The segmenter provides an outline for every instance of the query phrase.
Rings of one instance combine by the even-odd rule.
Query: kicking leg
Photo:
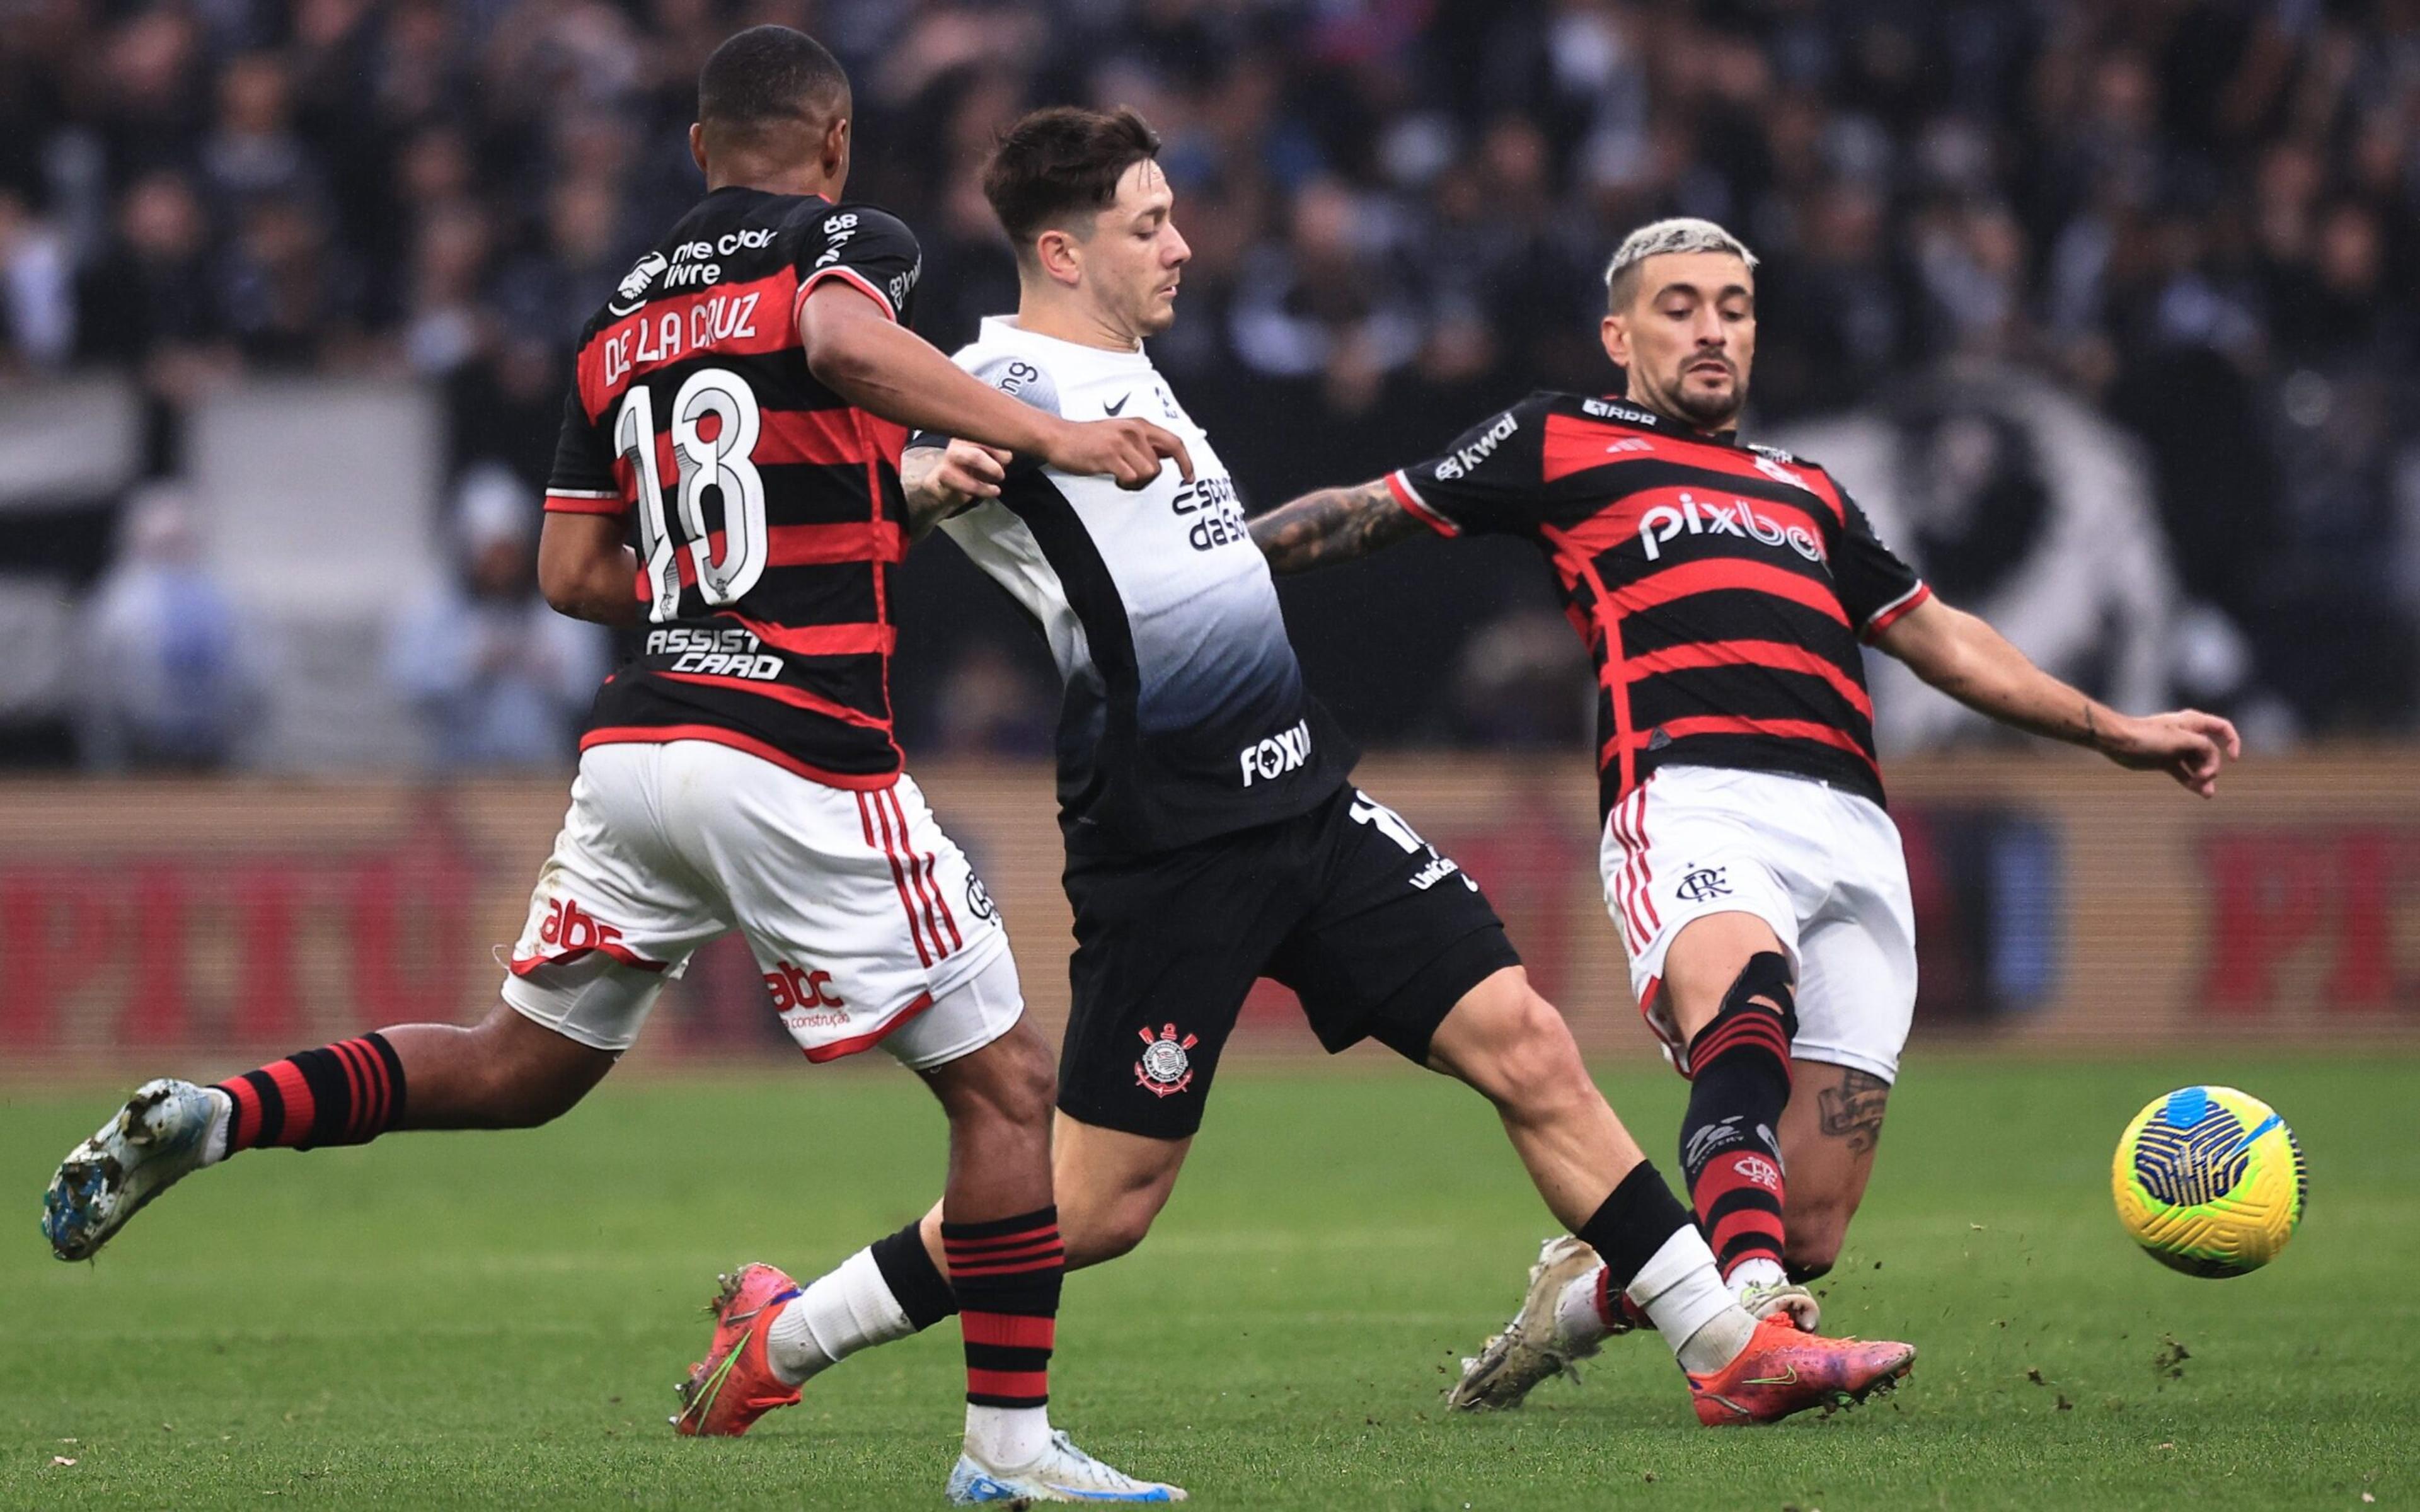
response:
[[[1779,1134],[1791,1187],[1785,1213],[1785,1261],[1792,1282],[1808,1282],[1827,1273],[1835,1262],[1870,1177],[1891,1084],[1865,1070],[1800,1058],[1793,1062],[1794,1093],[1783,1115]]]
[[[1461,1000],[1431,1037],[1431,1064],[1471,1084],[1494,1102],[1543,1195],[1575,1233],[1568,1258],[1549,1244],[1520,1316],[1469,1362],[1448,1401],[1466,1409],[1515,1406],[1532,1386],[1593,1349],[1625,1301],[1661,1332],[1687,1375],[1698,1417],[1708,1425],[1774,1421],[1811,1406],[1859,1401],[1904,1375],[1915,1354],[1906,1345],[1815,1338],[1778,1321],[1758,1322],[1735,1301],[1719,1277],[1706,1242],[1596,1089],[1561,1019],[1514,966],[1493,974]],[[1590,1211],[1586,1205],[1598,1190],[1608,1193]]]
[[[1755,1325],[1722,1285],[1704,1240],[1596,1088],[1559,1013],[1532,989],[1522,968],[1506,966],[1464,995],[1430,1039],[1429,1063],[1488,1096],[1548,1208],[1577,1238],[1567,1264],[1552,1243],[1533,1282],[1531,1305],[1475,1360],[1452,1394],[1455,1406],[1512,1406],[1538,1381],[1585,1356],[1612,1326],[1625,1294],[1663,1334],[1685,1370],[1700,1374],[1721,1369],[1746,1348]]]
[[[409,1129],[517,1128],[545,1123],[574,1105],[612,1067],[618,1055],[572,1041],[500,1003],[480,1025],[469,1027],[429,1024],[398,1026],[296,1054],[208,1088],[168,1078],[148,1083],[103,1127],[69,1155],[54,1177],[45,1199],[44,1229],[58,1258],[90,1257],[147,1203],[186,1174],[242,1150],[278,1145],[302,1149],[365,1143],[387,1133]]]

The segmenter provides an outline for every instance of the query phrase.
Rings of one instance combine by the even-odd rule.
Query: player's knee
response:
[[[1106,1205],[1084,1225],[1081,1236],[1070,1232],[1066,1237],[1070,1266],[1088,1265],[1124,1257],[1138,1247],[1148,1234],[1158,1211],[1158,1203],[1140,1194],[1130,1194]]]
[[[976,1123],[1035,1132],[1047,1131],[1056,1095],[1056,1064],[1046,1041],[1022,1021],[998,1039],[947,1067],[944,1073],[934,1073],[933,1082],[954,1123]]]
[[[590,1062],[597,1054],[530,1023],[508,1008],[499,1007],[481,1024],[467,1031],[473,1041],[467,1061],[481,1071],[473,1089],[480,1122],[496,1129],[531,1128],[548,1123],[570,1111],[595,1084],[598,1072]]]
[[[1053,1115],[1057,1093],[1056,1061],[1048,1046],[1039,1034],[1020,1024],[1021,1033],[1012,1033],[1011,1059],[1003,1076],[1000,1099],[1001,1117],[1021,1127],[1047,1128]]]
[[[1568,1025],[1551,1004],[1525,984],[1485,1007],[1490,1022],[1484,1050],[1463,1068],[1467,1080],[1500,1105],[1508,1108],[1547,1110],[1594,1093]]]
[[[1042,1036],[1022,1021],[986,1049],[993,1062],[982,1088],[989,1113],[1000,1120],[1022,1128],[1045,1128],[1051,1119],[1057,1088],[1055,1057]]]
[[[511,1129],[538,1127],[563,1116],[580,1102],[591,1084],[585,1078],[566,1078],[559,1068],[544,1060],[527,1059],[495,1063],[488,1080],[486,1104],[493,1128]]]

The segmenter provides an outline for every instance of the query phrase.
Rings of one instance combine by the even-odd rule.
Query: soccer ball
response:
[[[2232,1088],[2199,1086],[2179,1089],[2149,1104],[2127,1127],[2118,1144],[2113,1167],[2113,1191],[2119,1218],[2133,1237],[2155,1260],[2189,1274],[2216,1278],[2244,1274],[2264,1265],[2282,1252],[2303,1216],[2307,1180],[2304,1157],[2290,1130],[2266,1103]]]

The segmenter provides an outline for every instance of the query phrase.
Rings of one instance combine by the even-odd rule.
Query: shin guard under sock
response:
[[[281,1145],[300,1149],[366,1143],[401,1122],[407,1103],[402,1061],[382,1034],[374,1032],[320,1048],[306,1050],[214,1086],[232,1102],[223,1155],[248,1149]]]
[[[1790,1047],[1797,1026],[1787,960],[1776,951],[1752,955],[1717,1013],[1689,1042],[1687,1059],[1693,1086],[1682,1133],[1682,1164],[1697,1215],[1726,1278],[1753,1261],[1769,1262],[1772,1281],[1782,1278],[1785,1178],[1776,1131],[1791,1092]]]
[[[941,1228],[945,1258],[958,1303],[968,1377],[967,1441],[970,1448],[990,1465],[1005,1469],[1032,1462],[1048,1447],[1047,1369],[1055,1340],[1055,1319],[1064,1270],[1064,1252],[1053,1206],[1015,1217],[974,1224],[952,1223],[945,1214]]]

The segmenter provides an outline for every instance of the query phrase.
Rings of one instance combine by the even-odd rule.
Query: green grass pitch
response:
[[[1450,1419],[1437,1399],[1456,1359],[1507,1315],[1546,1222],[1481,1103],[1445,1081],[1359,1058],[1342,1068],[1231,1066],[1177,1198],[1141,1251],[1070,1281],[1055,1381],[1054,1416],[1118,1463],[1190,1485],[1198,1505],[1419,1508],[2325,1507],[2409,1504],[2420,1406],[2412,1249],[2420,1233],[2420,1142],[2412,1134],[2413,1062],[2381,1058],[2009,1064],[1917,1057],[1894,1103],[1876,1184],[1825,1302],[1832,1327],[1918,1343],[1916,1373],[1892,1402],[1758,1431],[1699,1429],[1668,1357],[1651,1336],[1613,1341],[1581,1386],[1552,1382],[1517,1414]],[[0,1256],[0,1504],[15,1507],[936,1506],[958,1433],[960,1366],[953,1327],[846,1363],[742,1442],[689,1443],[670,1434],[671,1385],[700,1348],[714,1271],[736,1258],[768,1257],[806,1276],[920,1210],[939,1180],[941,1120],[905,1074],[798,1072],[689,1080],[634,1072],[554,1126],[529,1134],[408,1135],[365,1149],[251,1154],[171,1193],[91,1267],[51,1260],[35,1230],[40,1189],[57,1157],[108,1112],[109,1091],[0,1093],[0,1179],[18,1217]],[[2175,1276],[2133,1251],[2111,1214],[2106,1167],[2117,1133],[2144,1101],[2191,1080],[2226,1080],[2272,1101],[2297,1129],[2312,1164],[2310,1212],[2291,1249],[2269,1271],[2222,1283]],[[1666,1072],[1622,1070],[1606,1087],[1654,1151],[1670,1144],[1683,1088]]]

